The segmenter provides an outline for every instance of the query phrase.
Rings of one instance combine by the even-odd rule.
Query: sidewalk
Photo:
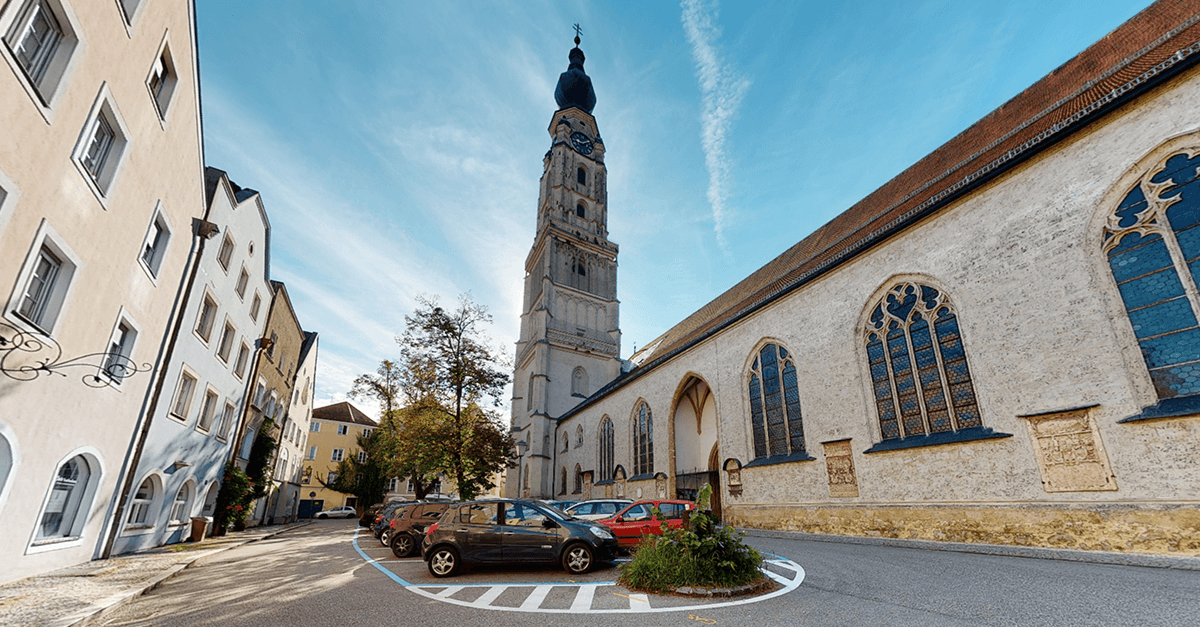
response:
[[[88,624],[111,608],[124,604],[148,591],[201,558],[310,524],[310,520],[284,525],[256,527],[195,543],[186,542],[104,560],[97,560],[66,568],[43,575],[23,579],[0,586],[0,626],[14,626],[63,627]]]

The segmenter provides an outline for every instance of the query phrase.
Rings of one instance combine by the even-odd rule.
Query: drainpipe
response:
[[[105,542],[99,558],[105,559],[111,556],[112,549],[120,529],[125,510],[125,504],[132,489],[146,441],[166,380],[168,370],[180,332],[203,254],[206,241],[220,232],[217,225],[207,220],[211,207],[206,207],[204,218],[193,218],[193,231],[196,250],[187,277],[185,286],[166,349],[159,363],[158,378],[153,387],[149,404],[145,412],[133,451],[124,470],[125,475]]]

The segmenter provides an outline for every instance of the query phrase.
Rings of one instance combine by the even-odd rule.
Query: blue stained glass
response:
[[[926,286],[921,286],[921,298],[924,304],[927,309],[932,309],[936,303],[936,300],[940,293],[934,288]]]
[[[1122,237],[1120,243],[1108,252],[1110,258],[1133,248],[1152,242],[1161,240],[1161,235],[1154,233],[1143,236],[1141,233],[1125,233]]]
[[[1118,285],[1121,294],[1127,310],[1136,309],[1183,295],[1184,291],[1176,271],[1172,268]]]
[[[1137,185],[1129,192],[1118,208],[1115,213],[1120,219],[1117,226],[1124,228],[1131,226],[1136,223],[1136,214],[1144,211],[1147,205],[1145,197],[1141,190],[1140,185]]]
[[[883,318],[882,305],[878,305],[873,311],[870,317],[870,320],[873,326],[877,327]]]
[[[982,422],[978,411],[976,405],[972,405],[965,407],[957,407],[956,415],[959,427],[961,429],[973,428],[982,426]]]
[[[769,455],[787,455],[787,442],[780,376],[776,352],[776,346],[772,344],[764,347],[760,353],[762,361],[763,390],[766,422],[766,438]]]
[[[786,407],[790,453],[797,453],[805,450],[803,435],[802,416],[801,412],[796,373],[795,368],[790,360],[785,363],[783,375],[784,392]]]
[[[917,300],[916,291],[913,287],[909,286],[904,289],[901,298],[894,294],[889,294],[887,298],[888,308],[888,312],[900,320],[907,320],[910,311],[915,305]]]
[[[1176,188],[1183,198],[1167,209],[1167,217],[1173,230],[1177,231],[1182,230],[1200,223],[1200,190],[1197,183],[1193,182],[1182,188]],[[1171,194],[1164,193],[1162,196],[1166,197]]]
[[[881,380],[875,380],[874,385],[875,393],[877,400],[886,397],[890,397],[891,393],[890,382],[886,379]]]
[[[893,439],[898,439],[900,436],[898,427],[890,405],[885,406],[880,403],[881,427],[882,438],[886,440]]]
[[[946,373],[948,381],[951,385],[964,382],[969,382],[970,376],[965,359],[958,359],[950,362],[946,362]]]
[[[956,407],[962,407],[966,405],[975,405],[975,399],[974,392],[970,383],[963,383],[959,384],[955,384],[951,386],[951,395],[953,402]]]
[[[755,453],[755,458],[767,457],[766,437],[764,419],[761,403],[761,385],[757,374],[752,374],[750,378],[749,389],[752,429]]]
[[[1197,321],[1189,301],[1184,296],[1149,307],[1127,313],[1136,336],[1140,338],[1157,335],[1173,331],[1197,326]]]
[[[1175,333],[1139,341],[1144,358],[1149,368],[1153,369],[1185,362],[1200,360],[1200,329],[1194,328]]]
[[[1170,180],[1174,185],[1166,189],[1160,196],[1165,197],[1171,196],[1178,188],[1196,180],[1200,166],[1200,155],[1189,159],[1186,154],[1181,153],[1171,156],[1164,165],[1163,169],[1154,175],[1150,180],[1155,183],[1160,183]]]
[[[1152,379],[1161,398],[1167,398],[1190,395],[1200,393],[1200,364],[1186,364],[1150,371]]]
[[[1194,260],[1200,257],[1200,228],[1193,227],[1187,230],[1176,233],[1176,237],[1185,258],[1189,260]]]
[[[781,359],[785,359],[788,357],[788,353],[786,349],[781,346],[779,348],[778,346],[779,354],[779,358]]]
[[[887,367],[885,363],[874,363],[870,365],[872,380],[887,380]]]
[[[1172,266],[1170,254],[1162,240],[1159,237],[1157,242],[1126,251],[1118,255],[1110,256],[1109,263],[1115,280],[1120,283]]]
[[[952,424],[950,420],[949,413],[944,407],[939,410],[930,410],[928,414],[931,433],[947,432],[952,430]]]

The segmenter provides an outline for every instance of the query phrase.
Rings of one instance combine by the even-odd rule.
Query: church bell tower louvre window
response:
[[[982,427],[980,413],[954,307],[948,297],[938,289],[913,282],[904,282],[894,285],[873,309],[866,325],[866,349],[882,439],[886,441],[953,433]]]
[[[753,438],[755,459],[805,454],[805,445],[796,371],[793,356],[783,347],[770,342],[760,349],[752,364],[748,383],[751,425]]]
[[[1148,171],[1126,195],[1108,218],[1104,232],[1103,249],[1158,398],[1163,400],[1200,394],[1200,295],[1196,289],[1200,264],[1200,149],[1174,154]]]

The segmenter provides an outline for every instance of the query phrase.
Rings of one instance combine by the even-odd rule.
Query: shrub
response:
[[[634,552],[633,560],[621,568],[620,582],[631,589],[660,593],[684,586],[729,588],[744,585],[761,579],[763,575],[759,569],[763,558],[757,550],[742,543],[743,533],[727,526],[718,528],[718,522],[707,507],[712,488],[706,484],[696,501],[698,508],[691,513],[687,525],[680,529],[671,530],[663,523],[664,535],[648,537]]]

